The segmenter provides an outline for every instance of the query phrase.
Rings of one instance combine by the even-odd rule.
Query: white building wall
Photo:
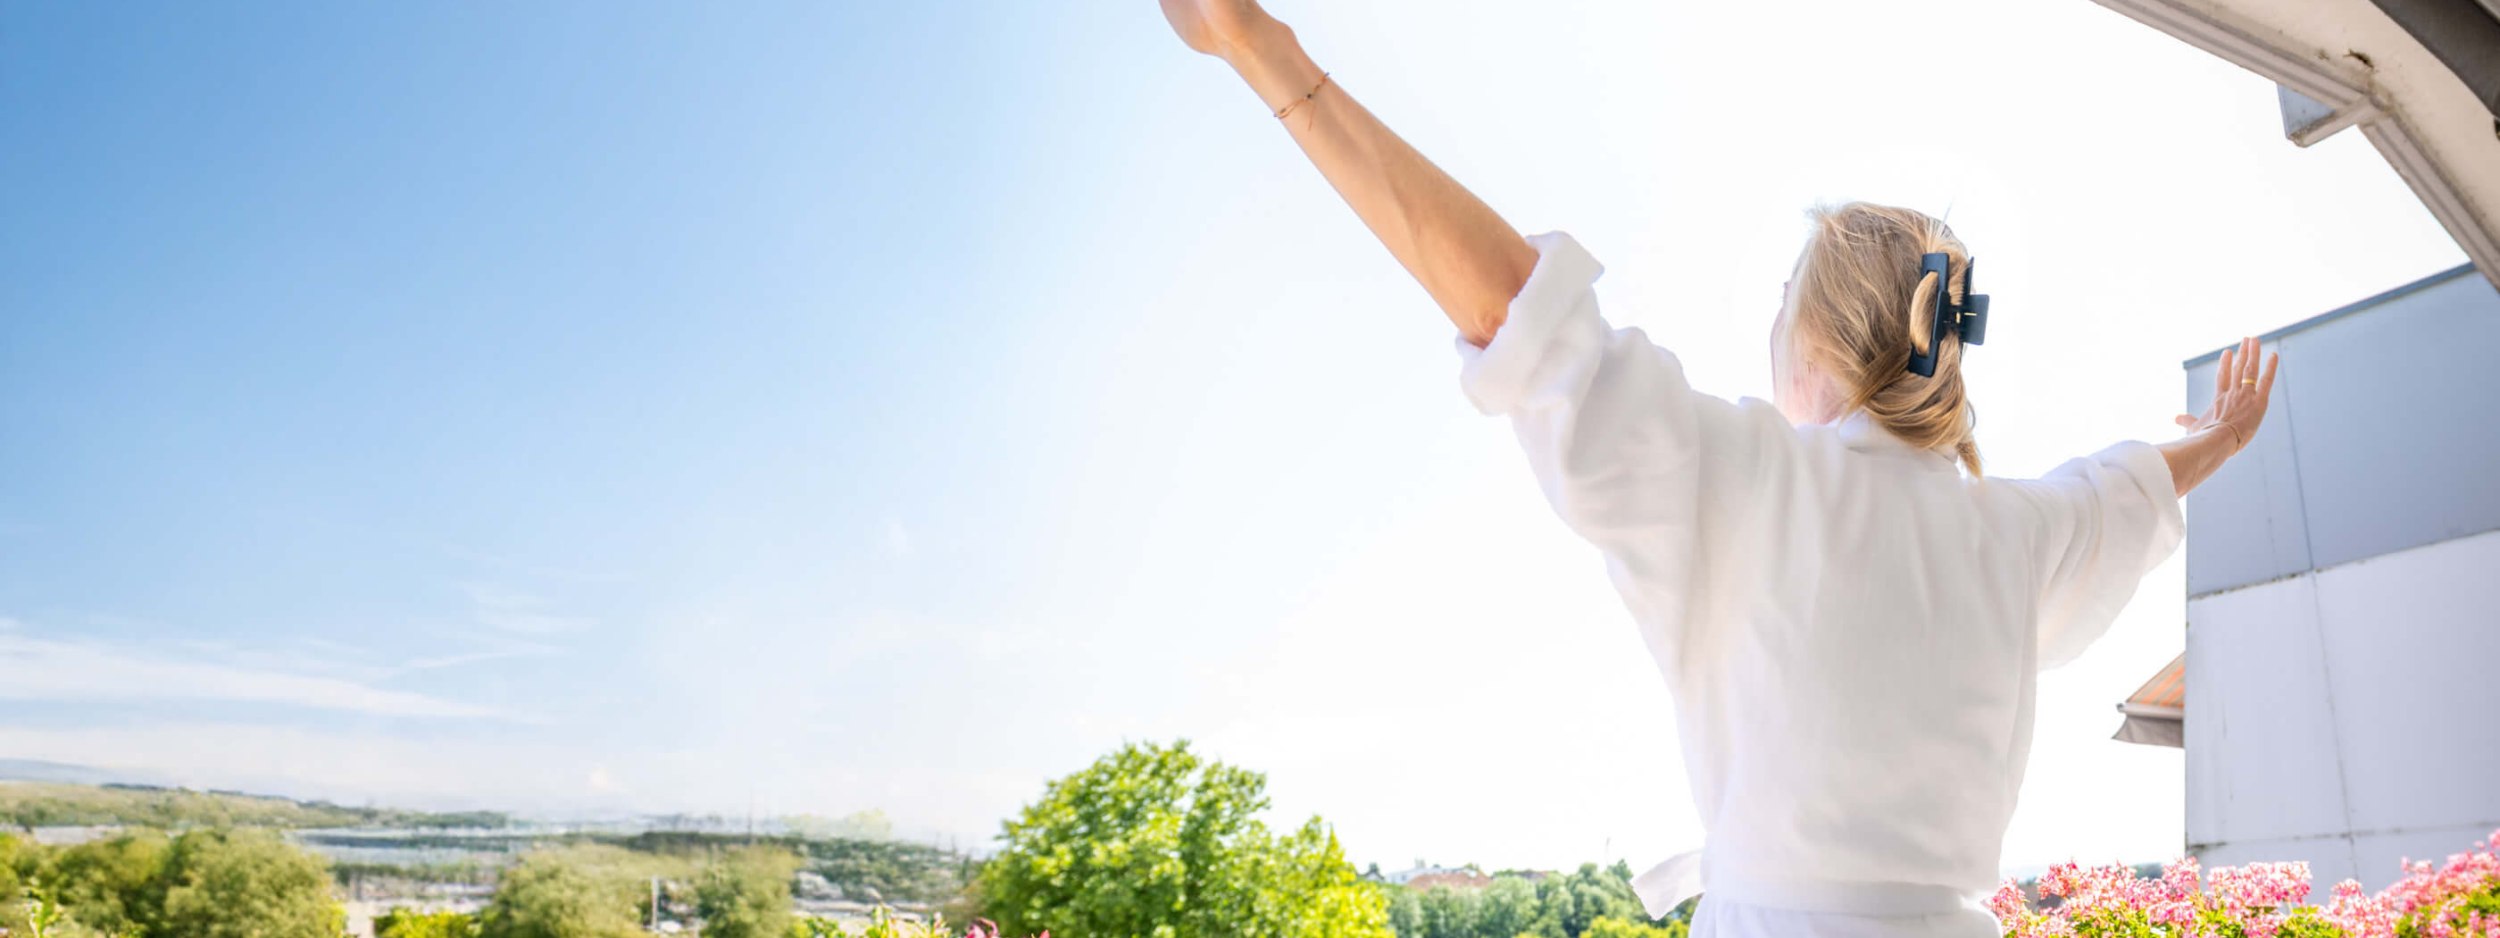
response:
[[[2500,532],[2488,532],[2198,598],[2189,601],[2186,747],[2188,848],[2209,866],[2264,860],[2306,860],[2321,888],[2348,877],[2374,890],[2398,878],[2401,858],[2443,860],[2500,828]]]
[[[2207,865],[2308,860],[2322,900],[2333,883],[2350,877],[2375,890],[2398,878],[2402,858],[2442,860],[2500,829],[2500,374],[2487,365],[2500,348],[2500,296],[2488,282],[2459,268],[2269,335],[2283,362],[2268,421],[2246,450],[2189,497],[2186,711],[2187,843]],[[2200,412],[2212,393],[2213,361],[2206,357],[2188,365],[2188,411]]]
[[[2326,672],[2313,576],[2301,576],[2191,600],[2188,605],[2185,742],[2188,850],[2209,865],[2230,865],[2257,859],[2308,859],[2316,876],[2329,882],[2353,874],[2354,862],[2344,835],[2346,813],[2325,679]]]

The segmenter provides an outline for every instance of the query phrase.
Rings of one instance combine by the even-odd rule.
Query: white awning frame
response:
[[[2345,58],[2331,57],[2277,29],[2233,11],[2228,2],[2208,3],[2195,0],[2094,0],[2100,4],[2276,82],[2282,88],[2287,138],[2304,148],[2347,127],[2357,126],[2489,281],[2500,284],[2500,228],[2494,224],[2500,205],[2477,205],[2469,188],[2457,180],[2398,97],[2375,82],[2371,67]],[[2500,172],[2492,167],[2475,167],[2476,183],[2489,199],[2500,199],[2500,183],[2478,174]],[[2361,1],[2347,13],[2359,25],[2364,17],[2385,18],[2375,7]],[[2389,22],[2384,28],[2416,51],[2421,47]],[[2463,132],[2449,128],[2449,140],[2463,140]],[[2490,140],[2468,145],[2487,146]]]

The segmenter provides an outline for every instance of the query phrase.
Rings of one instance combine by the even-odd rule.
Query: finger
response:
[[[2261,350],[2259,340],[2254,337],[2246,337],[2243,343],[2244,350],[2240,360],[2243,371],[2241,377],[2244,382],[2252,382],[2256,379]]]
[[[2274,382],[2279,361],[2279,351],[2267,355],[2258,389],[2261,400],[2270,399],[2270,392]]]
[[[2234,380],[2234,354],[2237,348],[2231,347],[2223,350],[2217,366],[2215,394],[2217,398],[2228,392]]]
[[[2174,417],[2174,423],[2183,428],[2188,428],[2193,426],[2196,421],[2195,417],[2185,414],[2181,414]]]

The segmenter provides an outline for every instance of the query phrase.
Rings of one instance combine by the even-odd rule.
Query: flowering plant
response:
[[[2037,881],[2039,896],[2059,901],[2035,909],[2014,880],[2006,881],[1988,903],[2011,938],[2493,938],[2500,938],[2500,831],[2436,868],[2428,861],[2405,861],[2403,879],[2374,895],[2365,894],[2358,883],[2348,879],[2335,886],[2330,901],[2323,906],[2301,905],[2312,890],[2307,863],[2262,863],[2205,870],[2189,857],[2167,864],[2158,878],[2141,877],[2127,866],[2080,867],[2069,862],[2052,868]]]
[[[895,919],[883,905],[872,909],[863,931],[854,932],[835,920],[825,918],[805,917],[798,919],[791,931],[791,938],[950,938],[950,930],[942,915],[934,916],[928,924],[918,924]],[[1008,938],[992,921],[975,918],[961,938]],[[1049,932],[1044,931],[1034,938],[1049,938]]]
[[[972,925],[962,938],[1007,938],[998,929],[995,923],[987,919],[975,919]],[[1049,938],[1049,933],[1046,929],[1036,938]]]

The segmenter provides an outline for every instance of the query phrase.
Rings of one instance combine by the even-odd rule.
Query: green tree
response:
[[[375,918],[375,938],[476,938],[481,930],[475,916],[453,911],[426,912],[396,907]]]
[[[641,933],[639,902],[645,863],[618,847],[583,846],[534,850],[503,874],[493,897],[478,918],[482,938],[630,938]]]
[[[326,862],[264,829],[190,831],[173,841],[167,862],[160,926],[147,932],[161,938],[333,938],[343,930],[344,910],[330,893],[331,880]]]
[[[1389,938],[1386,896],[1358,881],[1335,839],[1316,816],[1291,834],[1276,835],[1254,816],[1268,806],[1261,774],[1200,758],[1182,741],[1169,746],[1133,743],[1048,786],[1041,799],[1004,824],[1002,851],[981,869],[980,884],[990,915],[1010,934],[1041,932],[1102,938]]]
[[[1535,933],[1540,910],[1535,885],[1519,877],[1495,877],[1492,883],[1477,894],[1477,934],[1489,938],[1513,938],[1517,935]]]
[[[1640,902],[1620,864],[1617,871],[1602,869],[1593,863],[1584,863],[1572,874],[1548,877],[1536,884],[1541,906],[1538,931],[1549,938],[1581,937],[1600,918],[1614,918],[1642,922],[1649,920]]]
[[[147,932],[157,924],[163,910],[172,852],[171,843],[160,831],[142,830],[56,849],[44,864],[41,877],[68,919],[94,931],[112,935]]]
[[[758,845],[720,855],[704,870],[696,891],[697,914],[703,919],[703,938],[785,938],[794,928],[790,884],[799,864],[798,857],[786,850]]]
[[[10,833],[0,833],[0,935],[33,934],[31,919],[34,881],[41,871],[43,852],[39,845]]]
[[[1376,891],[1361,881],[1332,832],[1315,816],[1292,834],[1275,838],[1255,822],[1230,853],[1233,876],[1226,887],[1209,894],[1231,899],[1231,919],[1210,915],[1195,920],[1197,930],[1183,935],[1271,935],[1287,938],[1394,938],[1386,927],[1385,903]],[[1271,916],[1275,922],[1273,931],[1236,930],[1228,921],[1256,922]],[[1202,909],[1228,907],[1214,903],[1202,903]]]
[[[1443,886],[1437,886],[1421,891],[1421,935],[1430,938],[1482,938],[1478,926],[1479,903],[1474,892]]]
[[[1389,926],[1399,938],[1430,938],[1432,933],[1427,929],[1422,897],[1417,891],[1400,886],[1383,884],[1375,889],[1384,895]]]

